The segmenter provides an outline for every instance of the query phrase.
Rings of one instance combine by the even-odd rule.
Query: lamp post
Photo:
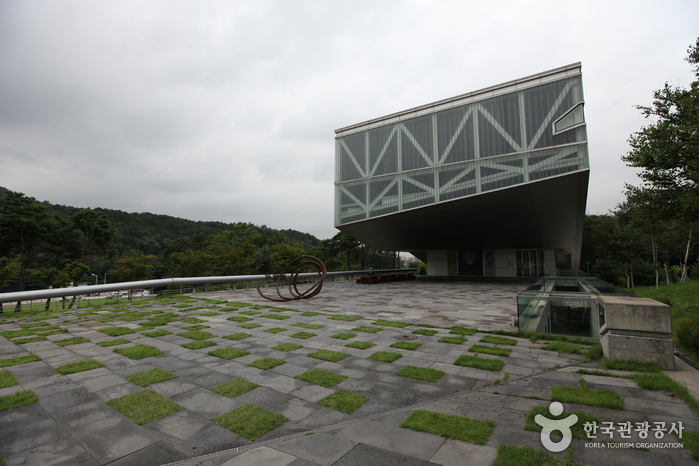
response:
[[[95,277],[95,285],[97,285],[98,275],[93,273],[90,275]]]

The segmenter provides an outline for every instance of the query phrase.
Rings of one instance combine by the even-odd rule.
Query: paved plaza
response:
[[[317,298],[280,304],[266,301],[253,290],[221,291],[127,303],[125,299],[95,308],[83,301],[79,310],[23,318],[0,325],[7,338],[0,338],[0,362],[33,355],[41,359],[3,367],[19,384],[0,389],[0,397],[31,390],[39,401],[0,412],[0,455],[8,465],[242,465],[490,465],[502,444],[542,448],[541,433],[524,429],[527,415],[534,407],[549,407],[553,387],[578,387],[582,378],[592,390],[609,390],[622,396],[625,410],[564,403],[564,413],[586,413],[602,422],[664,422],[667,428],[681,421],[684,429],[699,432],[699,416],[671,393],[642,390],[630,379],[576,373],[579,369],[602,370],[599,362],[582,363],[582,355],[542,350],[543,343],[515,337],[515,345],[480,341],[491,334],[467,330],[516,330],[509,324],[516,311],[515,298],[528,284],[416,280],[362,286],[349,282],[327,283]],[[696,463],[685,448],[590,448],[585,440],[573,439],[572,452],[581,464],[683,465]],[[495,423],[483,442],[462,441],[401,426],[417,410]],[[147,422],[136,422],[107,403],[148,390],[176,406],[176,412]],[[221,418],[246,406],[284,417],[279,426],[251,441],[244,430],[224,428]],[[347,393],[362,399],[350,413],[326,406],[334,396]],[[168,372],[170,379],[141,387],[131,376],[154,369]],[[483,370],[454,363],[474,354],[503,365],[496,370]],[[220,386],[241,378],[252,385],[250,390],[236,396],[220,394]],[[156,348],[163,354],[137,359],[115,352],[141,345]],[[64,375],[56,371],[69,363],[90,360],[102,367]],[[614,437],[613,442],[681,442],[674,433],[664,433],[664,440],[642,439],[632,430],[630,440]],[[330,387],[307,381],[310,371],[340,376]],[[483,348],[511,350],[508,355],[485,354]],[[430,380],[409,376],[407,370],[436,377]],[[199,350],[182,347],[197,342],[210,342]],[[44,333],[46,340],[15,344],[20,339],[34,339]],[[260,360],[277,362],[275,367],[259,369]],[[376,354],[398,357],[391,362],[380,361]],[[75,344],[60,346],[60,341],[79,337]],[[566,451],[553,455],[565,462]],[[686,380],[697,381],[696,374],[689,372]],[[455,325],[463,328],[462,333],[452,333]],[[595,443],[608,440],[599,433]]]

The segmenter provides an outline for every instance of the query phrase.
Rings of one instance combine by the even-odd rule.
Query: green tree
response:
[[[626,190],[629,203],[643,209],[662,213],[667,219],[671,218],[683,222],[687,231],[682,280],[686,280],[693,228],[699,221],[699,80],[695,80],[688,89],[673,86],[666,82],[663,89],[655,91],[653,104],[649,107],[641,106],[636,107],[652,122],[629,138],[631,149],[622,159],[630,166],[640,169],[641,186],[628,185]],[[687,61],[694,66],[695,77],[699,78],[699,38],[695,45],[689,47]]]
[[[81,242],[80,264],[84,261],[85,245],[88,238],[99,246],[105,246],[114,237],[115,231],[111,226],[109,219],[105,214],[88,209],[82,209],[71,217],[71,219],[77,229],[82,233]]]
[[[133,281],[146,280],[152,278],[154,271],[154,267],[151,263],[156,260],[156,256],[150,255],[143,255],[136,253],[132,253],[131,255],[121,258],[116,261],[116,267],[109,272],[122,281]]]
[[[20,292],[25,289],[27,268],[33,255],[47,242],[52,232],[50,227],[52,218],[44,205],[36,201],[36,199],[17,192],[8,192],[5,197],[5,202],[0,211],[0,243],[4,250],[0,252],[18,252],[20,260],[19,282]]]
[[[195,251],[191,249],[187,249],[184,253],[174,253],[169,256],[172,263],[173,271],[173,276],[180,277],[196,277],[210,275],[211,267],[211,256],[202,251]]]
[[[279,273],[291,262],[301,256],[306,255],[305,250],[301,248],[298,244],[292,245],[285,243],[280,243],[272,247],[273,252],[270,257],[273,273]],[[293,271],[287,269],[287,273]]]
[[[0,257],[0,290],[6,287],[12,280],[17,278],[19,274],[20,268],[20,259],[19,255],[14,257]]]

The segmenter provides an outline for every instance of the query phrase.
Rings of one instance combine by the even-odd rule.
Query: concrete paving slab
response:
[[[290,455],[278,450],[267,447],[260,447],[255,449],[249,450],[222,464],[222,466],[246,466],[258,464],[262,464],[270,466],[286,466],[292,463],[297,457]]]
[[[239,398],[233,399],[214,393],[209,390],[202,388],[190,391],[171,397],[172,400],[189,410],[209,420],[226,413],[246,403]]]
[[[431,462],[445,466],[460,466],[464,465],[466,458],[469,466],[488,466],[493,462],[497,455],[497,449],[492,447],[473,444],[456,440],[447,440],[439,449],[430,460]]]
[[[5,463],[9,466],[24,465],[33,465],[98,466],[99,464],[86,450],[71,437],[66,437],[56,441],[40,445],[7,458]]]
[[[98,399],[90,401],[52,413],[53,418],[61,425],[68,430],[87,425],[97,421],[111,417],[115,415],[116,411],[106,404],[103,400]]]
[[[327,466],[332,465],[356,446],[355,442],[324,433],[318,433],[313,435],[274,444],[272,448],[306,460],[318,465]]]
[[[73,390],[69,390],[41,397],[39,400],[39,405],[49,413],[84,404],[98,399],[98,397],[83,388],[77,388]]]

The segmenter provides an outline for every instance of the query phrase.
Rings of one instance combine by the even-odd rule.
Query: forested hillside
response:
[[[330,270],[366,268],[372,265],[377,268],[397,267],[397,253],[373,250],[341,233],[330,239],[321,241],[313,235],[289,229],[278,230],[249,223],[202,222],[149,213],[131,213],[107,209],[84,209],[38,201],[32,197],[0,187],[0,290],[4,291],[66,286],[72,282],[102,283],[168,277],[234,275],[261,273],[278,273],[287,263],[301,255],[310,254],[321,258]]]

